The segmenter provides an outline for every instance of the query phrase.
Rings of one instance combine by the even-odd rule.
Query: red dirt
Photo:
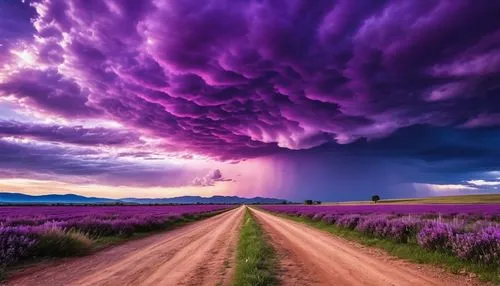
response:
[[[433,285],[478,285],[479,282],[464,276],[453,275],[435,267],[423,265],[418,265],[392,257],[384,252],[361,246],[357,243],[349,242],[325,232],[294,221],[272,215],[268,213],[252,208],[253,213],[262,226],[265,232],[269,234],[272,243],[276,249],[280,261],[278,275],[283,285]]]

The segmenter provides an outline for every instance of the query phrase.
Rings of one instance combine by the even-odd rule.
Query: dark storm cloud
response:
[[[306,0],[280,1],[187,1],[58,1],[44,0],[34,5],[38,13],[35,20],[36,35],[43,40],[33,44],[40,62],[50,67],[31,71],[22,70],[7,76],[0,86],[0,92],[20,98],[39,108],[68,117],[109,117],[126,125],[165,138],[177,150],[187,150],[229,160],[262,156],[290,149],[306,149],[328,144],[361,144],[357,140],[378,146],[377,141],[407,127],[425,125],[449,129],[458,128],[497,127],[500,123],[500,1],[310,1]],[[441,156],[481,156],[489,142],[481,141],[485,146],[467,146],[467,153],[459,143],[442,152],[437,145],[424,150],[414,142],[419,134],[415,133],[394,149],[375,147],[390,156],[404,150],[404,154],[428,160]],[[488,129],[484,136],[494,136],[495,129]],[[459,136],[454,140],[469,140]]]
[[[50,141],[92,146],[95,145],[106,145],[113,146],[128,145],[140,143],[140,141],[137,135],[122,130],[114,129],[108,129],[99,127],[93,128],[87,128],[80,126],[69,126],[47,125],[28,123],[23,123],[15,121],[0,121],[0,137],[8,136],[12,136],[24,138],[30,138],[43,141]]]

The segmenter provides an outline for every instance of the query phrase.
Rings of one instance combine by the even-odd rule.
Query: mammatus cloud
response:
[[[289,149],[307,149],[329,142],[348,144],[361,138],[374,139],[385,137],[402,128],[419,124],[455,128],[499,125],[500,104],[499,95],[500,54],[497,47],[500,39],[500,3],[493,1],[369,1],[202,1],[109,1],[99,2],[46,0],[35,3],[34,30],[36,40],[26,41],[26,51],[42,68],[14,64],[23,60],[11,53],[11,69],[1,72],[0,95],[13,97],[30,106],[66,117],[111,118],[126,126],[165,138],[170,146],[223,159],[241,159],[271,154]],[[92,22],[92,33],[87,32]]]
[[[228,181],[232,181],[232,179],[229,179],[223,178],[221,171],[219,169],[215,169],[206,174],[204,177],[197,177],[193,180],[192,184],[195,186],[212,186],[217,182]]]

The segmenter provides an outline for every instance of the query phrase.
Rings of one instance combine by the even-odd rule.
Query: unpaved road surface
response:
[[[31,272],[21,273],[11,278],[7,285],[121,285],[228,285],[232,277],[235,254],[239,228],[243,218],[244,206],[215,216],[165,233],[126,243],[97,253],[86,257],[71,259],[43,267]]]
[[[447,273],[437,268],[409,263],[390,256],[380,251],[376,251],[342,239],[317,229],[252,208],[253,212],[265,231],[270,237],[272,244],[276,249],[279,262],[278,272],[279,278],[283,285],[422,285],[477,285],[475,281]]]

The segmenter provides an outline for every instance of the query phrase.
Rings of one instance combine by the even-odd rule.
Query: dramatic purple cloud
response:
[[[53,112],[69,118],[76,117],[83,117],[98,116],[101,112],[94,108],[87,106],[88,96],[88,92],[83,89],[73,81],[64,77],[55,70],[42,70],[44,71],[23,69],[10,76],[8,81],[0,84],[0,91],[4,96],[13,95],[18,98],[21,102],[49,112]]]
[[[40,108],[65,116],[106,116],[164,138],[178,147],[224,159],[252,157],[274,153],[281,149],[303,149],[318,146],[328,142],[349,143],[361,138],[378,138],[387,136],[400,128],[418,124],[441,126],[475,126],[499,124],[498,77],[500,70],[498,3],[477,1],[395,1],[272,1],[141,1],[131,2],[109,1],[46,1],[34,4],[38,14],[35,19],[36,36],[43,39],[33,44],[41,62],[50,65],[47,69],[14,73],[0,87],[1,92],[25,99]]]
[[[0,87],[0,99],[45,116],[70,120],[104,120],[118,123],[127,131],[0,122],[0,135],[89,146],[100,145],[124,146],[139,143],[138,135],[155,139],[154,151],[183,153],[185,157],[206,156],[216,160],[235,162],[263,156],[297,156],[301,154],[336,154],[384,160],[408,159],[418,171],[400,181],[446,181],[445,176],[421,175],[421,171],[448,173],[449,180],[475,179],[461,175],[467,172],[486,172],[499,170],[497,146],[500,118],[500,1],[469,0],[419,1],[288,0],[264,1],[253,0],[87,1],[38,0],[23,4],[0,4]],[[191,177],[186,184],[212,185],[219,180],[212,174]],[[122,150],[121,154],[138,158],[150,157],[149,145],[139,150]],[[321,163],[319,169],[329,164]]]

